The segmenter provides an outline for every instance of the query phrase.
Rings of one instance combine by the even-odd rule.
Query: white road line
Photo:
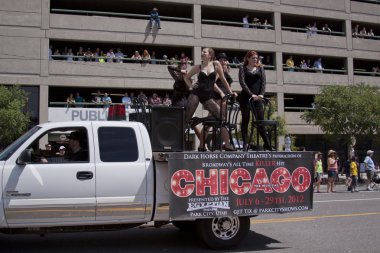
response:
[[[336,200],[327,200],[317,201],[313,201],[313,203],[321,203],[336,202],[346,202],[359,201],[374,200],[380,200],[380,198],[371,198],[367,199],[348,199],[340,200],[342,199]]]

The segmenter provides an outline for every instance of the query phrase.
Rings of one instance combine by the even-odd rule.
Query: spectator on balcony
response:
[[[151,64],[157,64],[156,55],[155,51],[152,51],[151,56]]]
[[[59,49],[56,49],[53,54],[54,55],[53,59],[56,60],[60,60],[63,58],[60,57],[61,55],[59,51]]]
[[[163,55],[163,59],[161,63],[162,64],[166,65],[170,65],[170,63],[168,59],[167,55]]]
[[[379,75],[380,71],[379,67],[378,66],[374,66],[373,68],[372,66],[372,71],[371,75],[374,76]]]
[[[258,18],[254,17],[252,24],[252,27],[255,29],[259,28],[257,27],[260,26],[260,22]]]
[[[307,63],[305,59],[302,59],[300,63],[300,67],[301,71],[305,71],[303,70],[308,69],[308,67]]]
[[[184,52],[182,52],[181,55],[179,62],[179,66],[181,70],[182,69],[186,70],[188,67],[189,58],[186,56]]]
[[[96,94],[92,99],[92,103],[97,104],[101,104],[102,102],[102,98],[100,90],[99,91],[98,89]],[[98,107],[100,106],[96,106],[94,107]]]
[[[366,29],[364,26],[360,31],[359,35],[361,36],[359,37],[366,37],[367,35]]]
[[[151,12],[150,13],[150,18],[149,25],[151,30],[153,27],[153,22],[155,22],[157,26],[157,29],[161,29],[160,23],[160,19],[159,15],[158,10],[157,8],[153,8]]]
[[[372,28],[371,28],[367,35],[368,36],[370,37],[374,37],[375,36]]]
[[[265,19],[263,24],[262,25],[266,31],[269,27],[273,26],[272,25],[268,23],[267,19]]]
[[[359,25],[357,24],[356,23],[352,36],[355,37],[355,38],[359,36]]]
[[[104,63],[106,58],[106,54],[103,54],[105,53],[101,50],[99,54],[99,59],[98,59],[100,63]]]
[[[267,55],[262,61],[263,64],[266,65],[271,65],[269,66],[273,65],[272,62],[271,56],[269,55]]]
[[[311,68],[311,60],[309,59],[308,58],[306,62],[307,68]]]
[[[75,100],[72,92],[71,94],[70,92],[69,97],[67,97],[67,107],[75,107]]]
[[[294,72],[294,67],[295,69],[294,64],[294,62],[292,56],[290,56],[286,61],[286,65],[288,69],[289,72]]]
[[[73,60],[74,55],[72,51],[72,48],[69,48],[66,57],[67,55],[66,60],[72,62]]]
[[[237,65],[241,64],[237,56],[234,56],[232,60],[232,63]]]
[[[318,23],[314,22],[312,27],[311,28],[311,32],[312,36],[313,34],[317,34],[318,31],[317,24]]]
[[[162,99],[156,94],[158,93],[153,93],[152,97],[149,98],[149,104],[152,105],[161,105],[162,103]]]
[[[330,35],[331,34],[331,30],[328,25],[327,22],[322,29],[323,32]]]
[[[125,109],[130,109],[131,103],[132,105],[132,101],[131,96],[130,98],[128,92],[127,91],[122,98],[121,101],[125,106]]]
[[[67,60],[68,48],[66,47],[64,47],[64,49],[62,53],[62,56],[65,56],[60,58],[63,60]]]
[[[121,50],[121,48],[117,48],[117,52],[115,54],[117,64],[118,63],[123,63],[123,58],[125,57]]]
[[[131,56],[133,57],[131,57],[134,62],[137,63],[141,62],[142,58],[139,52],[139,51],[136,50],[134,54]]]
[[[112,47],[109,51],[108,53],[107,51],[106,58],[108,63],[112,63],[116,57],[114,53]]]
[[[322,60],[323,59],[319,58],[315,61],[314,60],[313,68],[314,68],[316,72],[321,73],[323,72]]]
[[[83,103],[85,103],[85,100],[82,96],[81,97],[79,92],[76,92],[75,100],[76,106],[77,107],[83,107]]]
[[[109,108],[112,103],[112,101],[111,97],[108,96],[108,93],[104,93],[104,97],[102,99],[102,103],[104,104],[104,108]]]
[[[84,54],[84,60],[87,62],[89,62],[93,60],[94,54],[92,53],[90,48],[87,48],[87,50]]]
[[[84,61],[84,54],[83,47],[79,47],[79,49],[77,53],[77,60],[80,61]]]
[[[310,38],[312,34],[312,27],[309,23],[306,27],[307,38]]]
[[[94,57],[96,62],[99,62],[100,58],[102,55],[100,49],[101,48],[96,48],[95,52],[94,53]]]
[[[164,98],[163,101],[163,105],[170,106],[172,105],[172,99],[171,101],[170,97],[168,93],[166,93]]]
[[[149,63],[150,63],[151,57],[148,51],[148,50],[145,49],[143,52],[142,59],[142,65],[144,66]]]
[[[249,22],[248,18],[249,20],[249,15],[245,15],[242,20],[243,24],[244,29],[245,28],[249,28]]]
[[[48,59],[51,60],[53,60],[52,56],[53,54],[53,46],[51,45],[49,45],[48,55]]]

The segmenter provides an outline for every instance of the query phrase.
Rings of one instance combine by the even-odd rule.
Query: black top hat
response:
[[[228,59],[227,55],[225,54],[227,53],[222,52],[224,53],[219,53],[216,57],[217,60],[224,58],[222,59]]]

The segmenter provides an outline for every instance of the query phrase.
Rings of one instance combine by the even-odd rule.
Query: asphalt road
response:
[[[336,193],[322,193],[314,195],[314,211],[286,214],[263,215],[251,219],[251,230],[243,242],[237,247],[227,252],[285,252],[320,252],[327,253],[331,252],[338,253],[343,252],[380,253],[380,237],[379,233],[380,225],[380,191],[352,193],[346,191],[345,186],[339,186]],[[181,232],[171,225],[167,225],[159,230],[149,226],[122,231],[57,234],[49,234],[42,238],[37,235],[0,235],[0,252],[97,252],[216,252],[207,248],[199,241],[194,233],[187,233]]]

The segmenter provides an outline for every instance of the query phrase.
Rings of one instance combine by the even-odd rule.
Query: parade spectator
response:
[[[316,71],[317,72],[322,73],[323,69],[322,62],[322,60],[323,59],[319,58],[315,61],[314,60],[313,67]]]
[[[114,53],[112,47],[109,51],[108,53],[107,51],[106,58],[108,63],[112,63],[116,57]]]
[[[374,37],[375,36],[372,28],[371,28],[367,35],[368,36],[370,37]]]
[[[242,20],[243,24],[244,29],[245,28],[249,28],[249,19],[248,21],[249,15],[245,15]]]
[[[308,68],[311,68],[311,60],[309,59],[307,59],[306,64]]]
[[[322,29],[323,32],[326,33],[331,34],[331,30],[328,26],[328,24],[325,24],[323,28]]]
[[[163,55],[163,61],[160,63],[166,65],[170,65],[170,63],[168,59],[167,55]]]
[[[337,175],[338,169],[338,162],[339,158],[337,158],[337,155],[335,151],[333,150],[329,150],[328,152],[327,167],[328,175],[328,179],[327,192],[335,192],[334,189],[334,182]]]
[[[65,156],[65,152],[66,150],[65,146],[60,146],[59,149],[59,151],[55,154],[61,157],[64,157]]]
[[[170,97],[168,93],[166,93],[162,103],[164,104],[162,105],[171,106],[172,104],[172,99],[171,101]]]
[[[97,90],[97,91],[96,95],[92,98],[92,102],[95,104],[101,104],[102,102],[102,98],[100,90]],[[97,105],[96,107],[98,107]]]
[[[311,32],[312,36],[313,34],[317,34],[318,30],[317,24],[318,23],[314,22],[312,27],[311,28]]]
[[[288,71],[293,72],[294,72],[294,62],[292,56],[290,56],[286,61],[286,65],[288,69]]]
[[[271,24],[268,23],[267,19],[265,19],[263,24],[262,25],[266,31],[269,27],[271,27]]]
[[[123,58],[125,57],[121,50],[121,48],[117,48],[117,52],[115,53],[116,63],[123,63]]]
[[[372,66],[372,71],[371,76],[376,76],[379,72],[380,74],[380,70],[378,66],[374,66],[373,68]]]
[[[99,59],[98,59],[100,63],[105,63],[106,58],[106,54],[104,54],[104,53],[101,49],[100,54]]]
[[[300,63],[300,66],[299,66],[302,71],[305,71],[303,70],[308,69],[308,66],[306,61],[304,60],[306,59],[302,59]]]
[[[66,56],[66,60],[70,62],[72,62],[74,59],[74,55],[72,51],[72,48],[69,48]]]
[[[314,161],[314,174],[315,182],[314,189],[317,188],[317,193],[320,193],[320,186],[322,181],[323,175],[323,170],[322,157],[322,153],[320,152],[318,152]]]
[[[108,93],[104,93],[104,97],[102,99],[102,103],[104,104],[104,108],[109,108],[112,103],[112,101],[111,97],[108,96]]]
[[[374,176],[375,170],[375,165],[373,159],[372,161],[372,156],[374,152],[375,151],[369,150],[367,151],[367,155],[364,160],[365,170],[365,171],[367,175],[366,185],[367,187],[367,191],[372,191],[372,188],[370,187],[372,180]]]
[[[121,101],[125,106],[125,109],[130,109],[131,103],[132,105],[132,101],[131,96],[130,98],[128,92],[127,91],[122,98]]]
[[[75,100],[76,106],[77,107],[83,107],[83,103],[85,103],[85,100],[82,96],[81,97],[79,92],[76,92]]]
[[[359,26],[360,25],[356,24],[352,35],[354,37],[358,37],[359,35]]]
[[[350,174],[351,162],[351,158],[348,158],[343,164],[341,173],[345,175],[345,184],[348,188],[346,189],[349,191],[351,191],[352,188],[351,187],[352,179]]]
[[[254,17],[252,24],[252,28],[257,29],[258,27],[259,25],[260,27],[260,22],[258,18]]]
[[[93,60],[94,54],[92,53],[90,48],[87,48],[87,50],[84,54],[84,60],[90,62],[88,61],[92,61]]]
[[[94,53],[94,57],[96,62],[98,62],[101,60],[99,59],[102,55],[102,52],[101,54],[100,48],[96,48],[95,52]]]
[[[306,27],[307,38],[310,38],[312,34],[312,27],[309,23]]]
[[[153,93],[152,97],[150,97],[149,102],[150,105],[161,105],[162,103],[162,99],[156,94],[158,93]]]
[[[139,100],[143,101],[148,102],[148,98],[147,97],[143,91],[140,91],[137,97]]]
[[[351,185],[351,192],[358,192],[357,187],[358,173],[358,169],[357,165],[356,158],[354,155],[351,159],[350,165],[350,169]]]
[[[142,59],[141,55],[140,55],[139,51],[136,50],[134,54],[133,54],[131,58],[132,58],[132,59],[135,63],[139,63]]]
[[[155,51],[152,51],[151,56],[151,64],[157,64],[156,55]]]
[[[143,52],[142,58],[141,56],[143,66],[144,66],[148,63],[150,63],[151,57],[148,51],[148,50],[145,49]]]
[[[53,60],[52,56],[53,54],[53,46],[51,45],[49,45],[48,55],[48,59],[51,60]]]
[[[70,92],[69,97],[67,97],[67,107],[75,107],[75,99],[72,92],[71,94]]]
[[[264,58],[263,63],[263,64],[268,65],[270,65],[271,67],[272,63],[272,60],[270,55],[268,55]]]
[[[241,63],[237,57],[238,56],[234,56],[232,60],[232,63],[237,65],[241,64]]]
[[[359,35],[361,36],[359,37],[363,37],[367,36],[366,28],[364,26],[360,31]]]
[[[79,47],[79,49],[77,53],[77,61],[84,61],[84,54],[83,47]]]
[[[158,10],[157,8],[153,8],[151,12],[150,13],[150,18],[149,25],[151,30],[153,27],[153,22],[155,22],[157,26],[157,29],[161,29],[160,23],[160,19],[159,15]]]
[[[62,53],[62,56],[64,56],[60,58],[63,60],[67,60],[68,50],[67,46],[66,48],[65,46],[64,49]]]
[[[63,58],[60,57],[61,55],[59,51],[59,49],[56,49],[53,54],[54,55],[53,59],[56,60],[60,60]]]

